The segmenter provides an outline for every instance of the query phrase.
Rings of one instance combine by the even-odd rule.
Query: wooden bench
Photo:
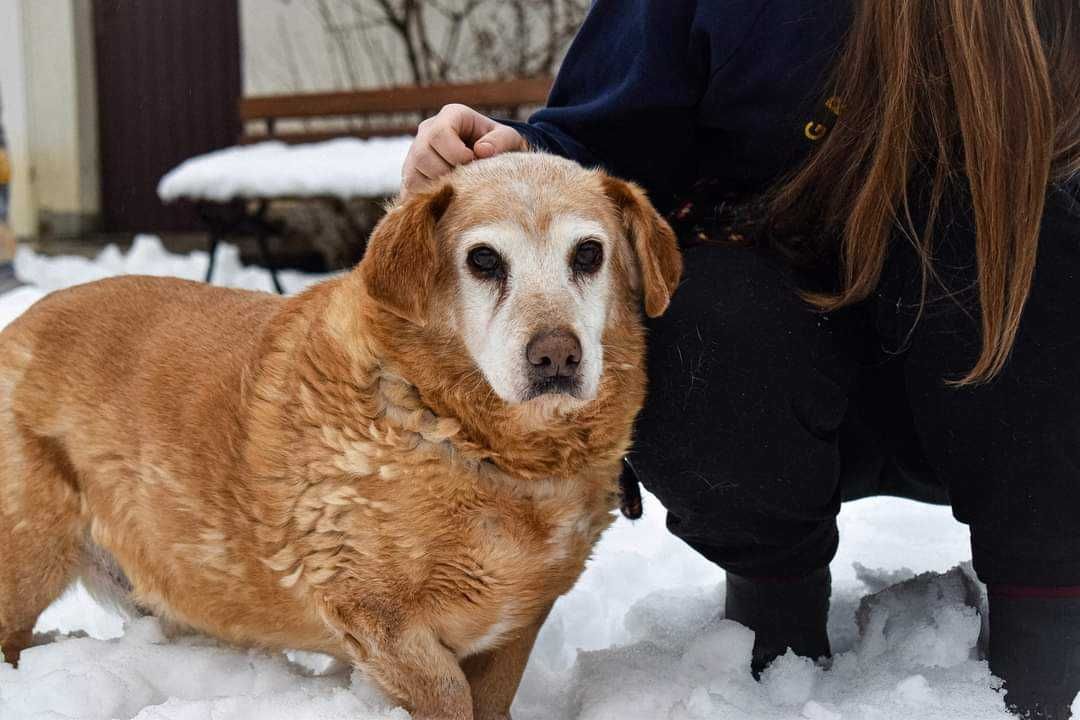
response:
[[[240,101],[239,112],[244,128],[241,144],[276,139],[291,143],[314,142],[346,136],[364,138],[414,135],[420,121],[452,103],[461,103],[486,113],[520,117],[522,110],[545,104],[552,82],[550,77],[476,83],[413,86],[345,92],[260,96],[247,97]],[[360,120],[358,126],[340,130],[301,129],[280,131],[282,121],[310,121],[327,119]]]
[[[550,77],[476,83],[412,86],[344,92],[257,96],[242,99],[238,106],[243,129],[238,145],[243,146],[272,140],[289,144],[308,144],[349,137],[366,140],[414,135],[420,122],[447,104],[461,103],[495,116],[521,118],[527,110],[544,104],[552,83]],[[165,191],[172,177],[186,167],[182,165],[164,177],[158,191],[165,201],[182,198],[193,202],[209,231],[211,252],[206,281],[211,281],[216,250],[223,239],[240,235],[255,237],[264,264],[270,272],[275,290],[282,291],[268,244],[269,237],[280,234],[282,227],[267,216],[270,202],[284,200],[312,200],[326,203],[348,220],[345,203],[352,198],[375,197],[362,191],[351,193],[304,190],[310,185],[301,182],[296,188],[273,194],[247,188],[228,198],[196,190]],[[212,159],[225,153],[243,152],[242,148],[233,148],[192,159],[187,165]],[[364,235],[360,228],[353,228],[357,235]],[[389,195],[383,182],[382,196]]]

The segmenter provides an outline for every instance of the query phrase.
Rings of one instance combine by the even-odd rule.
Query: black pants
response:
[[[838,543],[836,519],[842,500],[874,494],[894,494],[951,504],[956,518],[971,528],[973,558],[978,575],[987,583],[1034,585],[1080,585],[1080,205],[1068,192],[1052,190],[1044,217],[1035,279],[1012,356],[1002,374],[988,384],[959,387],[948,384],[971,368],[981,348],[971,219],[954,217],[940,242],[935,265],[943,284],[932,286],[922,316],[915,322],[921,292],[919,267],[913,252],[899,242],[890,255],[877,295],[859,306],[826,316],[811,309],[795,292],[804,279],[770,252],[715,244],[685,250],[686,275],[667,314],[651,324],[649,346],[650,395],[637,426],[633,461],[643,482],[668,508],[670,530],[724,569],[754,577],[802,575],[830,563]]]

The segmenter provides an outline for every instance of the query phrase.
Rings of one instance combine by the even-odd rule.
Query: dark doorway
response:
[[[188,157],[233,144],[239,132],[237,105],[241,90],[238,0],[94,0],[95,41],[102,184],[102,218],[105,232],[183,231],[199,229],[198,220],[190,209],[162,205],[156,196],[156,185],[163,174]]]

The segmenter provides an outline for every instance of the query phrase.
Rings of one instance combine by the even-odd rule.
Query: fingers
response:
[[[402,193],[405,195],[431,187],[438,179],[458,166],[467,164],[478,158],[485,158],[511,150],[524,150],[526,146],[521,136],[513,129],[495,122],[465,105],[447,105],[435,116],[421,123],[416,138],[410,147],[402,172]]]
[[[449,172],[455,167],[472,161],[476,157],[463,140],[479,121],[470,115],[480,115],[466,106],[450,105],[445,107],[436,115],[423,121],[419,126],[416,138],[410,147],[402,172],[402,194],[407,194],[423,190],[433,185],[435,180]]]
[[[487,158],[505,152],[527,150],[524,138],[512,127],[494,123],[494,128],[478,139],[473,146],[474,152],[478,158]]]
[[[438,152],[433,152],[429,151],[418,155],[415,160],[415,171],[429,180],[435,180],[451,171],[457,165],[446,161]]]
[[[476,159],[473,151],[467,147],[460,134],[452,125],[443,123],[435,126],[428,136],[428,143],[431,149],[451,168],[471,162]]]
[[[428,149],[418,140],[414,140],[406,157],[402,170],[401,196],[405,196],[425,190],[433,184],[433,179],[423,174],[418,167],[418,157],[423,155]]]

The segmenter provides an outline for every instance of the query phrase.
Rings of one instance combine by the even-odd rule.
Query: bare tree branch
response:
[[[304,0],[315,7],[335,69],[353,88],[365,81],[382,84],[447,82],[534,76],[553,73],[587,11],[590,0]]]

